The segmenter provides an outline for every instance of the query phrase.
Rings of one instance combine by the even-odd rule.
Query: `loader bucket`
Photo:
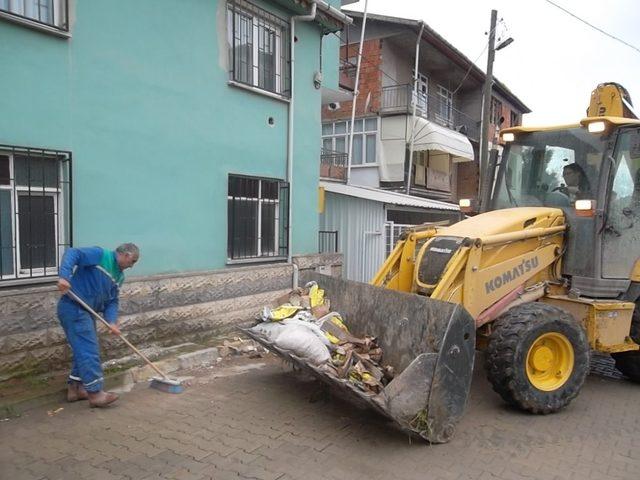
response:
[[[452,438],[456,424],[463,413],[469,392],[473,366],[475,345],[475,325],[473,319],[462,306],[413,294],[404,293],[315,273],[304,273],[302,283],[314,280],[325,290],[325,294],[331,301],[331,310],[340,313],[354,336],[376,336],[383,351],[382,364],[394,367],[396,374],[393,380],[378,394],[362,391],[346,379],[338,378],[290,353],[282,350],[263,338],[246,330],[247,334],[276,354],[312,373],[349,399],[360,405],[365,404],[391,419],[404,431],[421,437],[432,443],[444,443]]]

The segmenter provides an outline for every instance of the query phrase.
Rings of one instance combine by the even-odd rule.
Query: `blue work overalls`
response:
[[[103,314],[106,321],[112,324],[117,321],[119,288],[125,278],[117,263],[115,252],[96,247],[89,248],[70,248],[65,252],[59,270],[59,276],[70,282],[72,291],[83,300],[95,311]],[[95,321],[87,311],[65,294],[59,301],[57,313],[73,353],[72,366],[69,381],[81,381],[88,392],[97,392],[103,390],[103,376]]]

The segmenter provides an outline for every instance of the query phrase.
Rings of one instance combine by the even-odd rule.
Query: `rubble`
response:
[[[367,336],[360,338],[352,335],[339,312],[331,312],[330,301],[316,282],[311,282],[303,288],[297,288],[279,297],[270,305],[264,307],[258,318],[258,323],[249,330],[264,340],[268,344],[272,344],[283,350],[288,351],[314,365],[321,367],[324,372],[335,377],[346,379],[363,392],[379,394],[393,377],[395,373],[392,367],[382,365],[383,352],[375,337]]]

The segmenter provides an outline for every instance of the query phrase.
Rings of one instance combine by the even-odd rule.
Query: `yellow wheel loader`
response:
[[[382,363],[393,367],[397,375],[377,395],[361,391],[347,380],[330,375],[322,365],[314,365],[260,337],[249,334],[279,355],[314,374],[340,392],[390,418],[402,429],[437,444],[451,439],[468,397],[476,348],[485,350],[486,370],[495,390],[508,402],[532,413],[552,413],[564,407],[578,394],[587,376],[591,350],[613,354],[619,369],[631,379],[640,381],[640,121],[633,118],[631,102],[625,90],[617,84],[602,84],[594,91],[586,118],[576,124],[541,128],[517,127],[501,131],[506,144],[499,163],[493,154],[483,186],[480,213],[451,226],[425,225],[406,231],[369,285],[316,274],[304,274],[302,281],[316,280],[331,301],[331,309],[339,312],[354,336],[374,335],[384,352]]]
[[[623,87],[612,83],[599,85],[592,94],[586,118],[576,124],[542,128],[516,127],[501,131],[505,145],[500,161],[490,165],[481,201],[481,213],[449,227],[426,227],[407,232],[372,281],[374,285],[462,305],[475,321],[478,346],[485,350],[486,371],[495,391],[510,404],[534,413],[552,413],[564,407],[579,393],[589,369],[591,350],[613,355],[618,369],[632,380],[640,382],[640,121],[633,117],[631,100]]]

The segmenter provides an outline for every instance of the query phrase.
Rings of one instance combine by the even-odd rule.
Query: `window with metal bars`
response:
[[[55,28],[64,31],[68,31],[68,0],[0,0],[0,12],[5,12],[16,18],[22,18]]]
[[[66,247],[71,246],[71,152],[0,145],[0,282],[41,277],[57,276],[59,262]]]
[[[501,126],[502,110],[502,102],[492,97],[491,102],[490,115],[490,119],[491,123],[497,126]]]
[[[287,21],[244,0],[227,0],[227,19],[230,79],[234,81],[287,97],[290,97],[290,72],[289,27]]]
[[[260,258],[283,257],[288,256],[288,235],[289,225],[288,216],[289,194],[289,183],[278,180],[233,175],[229,175],[228,186],[228,234],[227,255],[229,260],[239,260]]]

